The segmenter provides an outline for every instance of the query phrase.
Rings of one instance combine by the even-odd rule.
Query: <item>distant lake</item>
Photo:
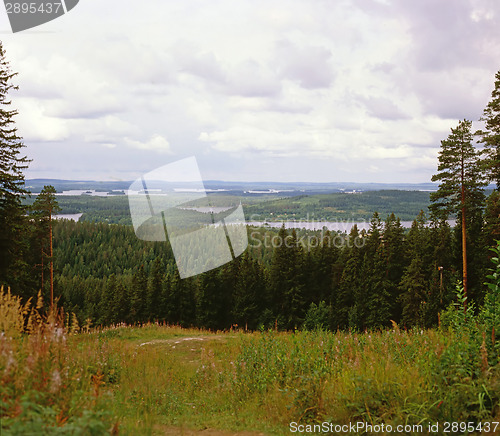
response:
[[[262,227],[281,228],[284,223],[286,229],[294,229],[322,230],[325,226],[328,230],[335,231],[339,231],[349,233],[355,224],[359,230],[370,230],[370,222],[354,222],[350,221],[340,222],[328,222],[324,221],[308,222],[293,221],[279,222],[263,222],[249,221],[246,225],[258,227]],[[401,221],[402,228],[411,228],[413,221]],[[451,227],[455,226],[457,220],[447,220]]]
[[[333,222],[321,221],[309,222],[301,221],[271,222],[265,222],[249,221],[245,224],[249,226],[258,227],[280,228],[284,224],[286,229],[293,229],[322,230],[324,227],[331,231],[339,231],[349,233],[354,225],[356,224],[359,230],[369,230],[370,226],[370,222],[352,222],[348,221],[344,222]],[[66,219],[76,221],[78,222],[83,213],[79,213],[75,214],[59,214],[53,217],[56,219]],[[185,208],[188,209],[192,209],[206,213],[211,212],[218,213],[229,209],[231,208],[217,207],[211,208]],[[411,228],[412,222],[414,221],[401,221],[402,228]],[[447,220],[451,227],[455,226],[457,220]]]
[[[109,197],[113,197],[123,195],[126,193],[122,190],[111,190],[115,194],[111,194],[107,191],[105,192],[101,191],[97,191],[93,189],[88,190],[68,190],[56,193],[56,195],[61,196],[77,196],[86,195],[90,196]]]
[[[78,222],[81,217],[84,214],[82,213],[79,213],[75,214],[59,214],[54,216],[55,219],[66,219],[76,221]]]
[[[189,210],[196,211],[202,213],[214,213],[216,214],[232,209],[232,207],[226,207],[215,206],[211,207],[178,207],[178,209],[185,210]]]

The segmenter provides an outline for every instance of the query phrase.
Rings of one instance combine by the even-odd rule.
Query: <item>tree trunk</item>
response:
[[[466,214],[465,195],[464,176],[463,153],[462,154],[462,164],[461,175],[462,179],[461,190],[462,218],[461,216],[462,224],[462,251],[463,273],[463,284],[465,300],[464,303],[464,313],[467,308],[467,298],[468,294],[467,289],[467,270],[466,231]]]
[[[49,224],[50,244],[50,289],[51,307],[51,311],[53,308],[53,251],[52,232],[51,211],[49,211]]]
[[[41,258],[41,287],[42,293],[43,295],[44,283],[44,254],[43,247],[43,243],[42,241]]]

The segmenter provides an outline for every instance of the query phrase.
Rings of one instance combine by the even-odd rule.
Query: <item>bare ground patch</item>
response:
[[[174,345],[180,344],[183,342],[190,341],[199,342],[217,340],[223,340],[227,338],[222,335],[215,335],[211,336],[201,336],[183,337],[179,337],[168,339],[157,339],[139,344],[140,347],[147,345],[167,344]]]
[[[233,436],[265,436],[264,433],[258,432],[244,431],[238,432],[222,430],[212,429],[195,430],[191,429],[187,429],[179,427],[170,427],[166,427],[158,428],[159,434],[167,436]]]

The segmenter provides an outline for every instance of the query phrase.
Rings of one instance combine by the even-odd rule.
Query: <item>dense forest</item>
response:
[[[95,324],[128,323],[157,321],[186,326],[200,326],[215,329],[223,329],[235,324],[251,329],[273,327],[291,329],[303,327],[346,328],[364,329],[390,325],[390,319],[408,326],[431,326],[437,324],[439,311],[449,305],[460,270],[455,267],[460,258],[460,249],[454,230],[446,223],[428,227],[423,212],[406,233],[393,214],[383,223],[375,213],[369,232],[359,232],[355,226],[349,235],[325,231],[249,228],[249,248],[245,254],[233,262],[193,278],[180,280],[171,250],[166,243],[140,241],[135,235],[132,227],[99,223],[77,223],[65,220],[54,225],[54,255],[56,275],[55,288],[63,306],[83,320],[89,319]],[[475,262],[470,274],[470,290],[479,301],[482,297],[481,279],[484,263]]]
[[[236,324],[249,329],[274,327],[280,329],[313,328],[342,329],[368,329],[388,326],[393,321],[408,327],[438,325],[440,312],[453,300],[458,279],[462,281],[467,300],[480,307],[485,294],[484,282],[490,258],[489,249],[500,235],[500,125],[499,120],[500,76],[497,72],[492,100],[483,113],[484,130],[473,132],[471,122],[463,119],[441,143],[437,172],[432,181],[439,181],[439,190],[430,195],[430,214],[422,212],[415,217],[411,229],[405,231],[397,217],[387,207],[406,207],[405,193],[372,193],[361,196],[341,194],[279,200],[270,205],[278,213],[297,211],[300,219],[305,211],[340,213],[351,208],[376,207],[383,215],[372,213],[370,230],[361,232],[355,226],[349,235],[320,231],[312,232],[248,228],[250,245],[247,251],[233,262],[195,277],[180,280],[169,244],[139,241],[123,212],[127,199],[122,196],[111,199],[73,198],[73,212],[93,204],[94,212],[87,212],[89,222],[54,222],[53,217],[60,209],[53,187],[48,186],[28,205],[23,173],[29,162],[22,155],[23,144],[14,123],[15,110],[9,110],[7,96],[15,73],[11,72],[2,52],[1,69],[2,109],[0,169],[0,282],[25,299],[33,298],[41,291],[45,301],[58,301],[68,314],[74,313],[81,323],[100,325],[154,321],[215,329],[227,329]],[[487,197],[484,189],[490,180],[498,187]],[[106,223],[94,222],[104,214],[117,216]],[[450,228],[447,219],[457,217],[457,227]],[[425,193],[413,193],[423,202]],[[485,146],[480,150],[474,138]],[[370,200],[363,207],[362,198]]]

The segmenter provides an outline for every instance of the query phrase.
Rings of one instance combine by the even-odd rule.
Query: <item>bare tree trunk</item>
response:
[[[43,243],[42,241],[41,258],[41,287],[42,293],[43,295],[44,281],[44,254],[43,247]]]
[[[463,152],[462,154],[462,160],[461,177],[462,179],[461,190],[462,218],[461,216],[462,224],[462,251],[463,273],[463,286],[465,299],[464,304],[464,313],[467,308],[467,298],[468,294],[467,289],[467,267],[466,234],[466,216],[465,193],[464,179],[464,175]]]
[[[49,223],[50,243],[50,289],[51,307],[51,311],[53,308],[53,253],[52,228],[51,211],[49,211]]]

